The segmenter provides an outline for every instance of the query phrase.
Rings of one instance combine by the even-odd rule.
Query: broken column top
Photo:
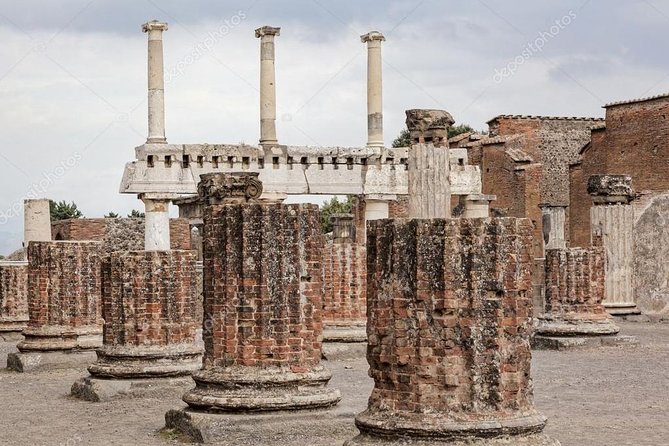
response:
[[[200,176],[201,180],[198,186],[198,194],[205,204],[242,203],[259,199],[263,190],[262,182],[258,181],[259,173],[255,172],[234,172],[232,173],[214,173],[204,174]]]
[[[263,26],[255,30],[255,37],[259,38],[263,36],[268,35],[279,36],[280,34],[280,27]]]
[[[448,129],[454,122],[452,116],[446,110],[422,109],[406,110],[406,123],[413,144],[433,142],[437,146],[443,145],[448,138]]]
[[[361,36],[361,41],[364,43],[372,41],[384,41],[386,40],[382,33],[381,33],[377,31],[372,31],[368,33]]]
[[[594,203],[606,203],[621,202],[628,203],[634,199],[635,195],[632,186],[632,178],[628,175],[594,175],[589,177],[587,187],[587,191],[592,197]]]
[[[145,32],[154,31],[152,30],[166,31],[168,28],[168,24],[164,22],[161,22],[157,20],[153,20],[151,21],[143,24],[142,27],[142,31]]]

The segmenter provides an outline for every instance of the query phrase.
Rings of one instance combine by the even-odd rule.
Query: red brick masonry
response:
[[[28,320],[27,281],[28,279],[28,265],[21,262],[10,263],[0,262],[0,332],[16,331],[20,331],[25,327]]]

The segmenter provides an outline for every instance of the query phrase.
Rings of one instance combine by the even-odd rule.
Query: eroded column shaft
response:
[[[383,106],[382,83],[382,61],[381,44],[385,39],[383,35],[377,31],[373,31],[360,37],[361,41],[367,44],[368,53],[367,70],[367,117],[368,137],[367,146],[372,147],[384,147],[383,132]]]
[[[408,168],[409,184],[409,218],[448,218],[451,214],[451,200],[449,174],[450,168],[448,147],[436,147],[432,144],[421,144],[412,145],[409,151],[409,164]]]
[[[148,132],[147,143],[166,143],[165,130],[164,82],[163,41],[163,32],[168,29],[166,23],[159,22],[154,20],[143,25],[141,30],[148,34]]]

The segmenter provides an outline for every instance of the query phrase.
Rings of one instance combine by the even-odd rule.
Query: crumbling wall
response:
[[[28,320],[28,303],[27,294],[28,268],[27,264],[13,264],[0,262],[0,331],[12,329],[20,329]]]
[[[366,247],[356,243],[339,243],[327,242],[325,248],[323,257],[324,275],[323,319],[327,325],[335,325],[339,323],[366,321]]]

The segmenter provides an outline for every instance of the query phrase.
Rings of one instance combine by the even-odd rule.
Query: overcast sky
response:
[[[356,146],[366,142],[366,51],[358,36],[374,29],[383,32],[388,40],[383,45],[385,140],[388,145],[403,127],[405,108],[440,108],[449,110],[457,121],[484,130],[486,121],[499,114],[531,114],[603,117],[603,103],[669,92],[669,61],[666,56],[669,3],[653,0],[529,1],[476,0],[466,1],[424,0],[371,1],[349,0],[262,0],[230,1],[124,0],[0,0],[0,254],[20,246],[22,226],[22,199],[32,192],[55,200],[74,200],[87,217],[98,217],[111,210],[125,214],[141,205],[134,196],[117,194],[124,164],[134,158],[133,148],[146,139],[146,35],[140,31],[141,23],[155,18],[170,23],[164,38],[166,72],[166,126],[169,143],[258,143],[259,42],[253,30],[262,25],[281,26],[276,48],[277,66],[278,137],[281,143]]]

